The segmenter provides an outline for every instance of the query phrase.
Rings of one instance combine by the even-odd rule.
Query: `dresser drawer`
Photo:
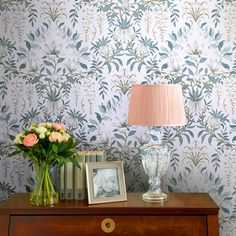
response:
[[[50,236],[54,235],[61,236],[67,236],[80,235],[84,236],[91,235],[91,236],[98,235],[115,235],[113,236],[130,235],[134,236],[143,235],[154,235],[171,236],[169,235],[178,236],[207,236],[207,227],[206,216],[185,216],[175,215],[163,216],[159,215],[157,216],[153,215],[141,216],[135,215],[131,216],[127,215],[53,215],[32,215],[30,216],[11,216],[10,221],[10,236],[31,236],[29,235],[38,236]]]

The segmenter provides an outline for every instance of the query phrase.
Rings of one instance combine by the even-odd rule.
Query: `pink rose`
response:
[[[31,147],[35,145],[38,141],[38,139],[36,135],[34,134],[28,134],[23,140],[23,145],[27,147]]]
[[[62,123],[60,125],[62,130],[66,131],[67,130],[65,125]]]
[[[52,126],[51,127],[57,130],[62,130],[66,131],[66,128],[64,124],[63,123],[57,124],[59,123],[54,123],[50,125]]]
[[[57,142],[55,141],[62,142],[63,140],[63,138],[61,133],[57,132],[52,132],[49,137],[49,141],[52,142]]]

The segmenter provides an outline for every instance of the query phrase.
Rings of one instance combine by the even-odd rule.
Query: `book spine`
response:
[[[73,164],[73,199],[76,199],[76,194],[78,193],[76,193],[77,179],[77,166],[74,166]]]
[[[96,161],[98,162],[102,162],[106,160],[105,153],[104,151],[98,151],[96,155]]]
[[[75,183],[76,181],[75,190],[75,194],[74,198],[77,199],[84,199],[86,198],[86,194],[85,171],[85,154],[83,153],[79,153],[78,156],[79,160],[80,168],[77,168],[76,166],[76,175],[75,173],[76,178]]]
[[[90,162],[90,151],[87,151],[85,154],[85,163]]]
[[[91,151],[89,155],[89,162],[96,162],[96,151]]]
[[[66,173],[65,177],[66,175],[66,182],[65,180],[66,186],[66,193],[65,195],[66,199],[73,199],[73,163],[71,162],[67,162],[65,166],[66,166],[65,173]]]

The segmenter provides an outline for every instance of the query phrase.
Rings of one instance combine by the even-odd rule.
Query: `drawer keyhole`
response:
[[[103,219],[101,223],[101,227],[102,231],[106,233],[110,233],[114,231],[115,227],[115,223],[113,219],[109,218],[104,218],[106,219]]]

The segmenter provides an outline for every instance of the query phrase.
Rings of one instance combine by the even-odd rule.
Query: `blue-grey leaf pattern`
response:
[[[208,192],[220,207],[219,216],[221,235],[228,236],[236,235],[236,86],[236,0],[230,0],[160,0],[156,1],[146,0],[67,0],[50,0],[46,1],[32,0],[23,0],[15,1],[5,0],[0,2],[0,187],[0,201],[4,200],[15,192],[32,190],[32,173],[27,161],[20,156],[16,158],[6,157],[12,150],[11,145],[16,134],[34,122],[63,122],[81,140],[80,149],[93,149],[100,148],[106,150],[110,160],[120,159],[124,161],[127,190],[144,192],[147,188],[147,179],[140,160],[140,148],[150,141],[147,128],[127,125],[128,106],[131,86],[136,83],[161,83],[180,84],[183,89],[187,122],[186,126],[173,128],[157,128],[152,130],[151,141],[158,141],[160,130],[163,139],[172,150],[172,154],[169,167],[162,184],[165,191],[194,192]]]

